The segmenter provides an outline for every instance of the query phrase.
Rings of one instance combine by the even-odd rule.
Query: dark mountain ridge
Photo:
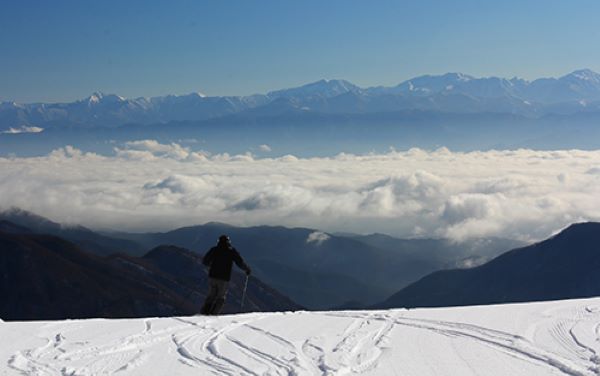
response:
[[[470,305],[536,301],[590,297],[600,295],[600,223],[589,222],[572,225],[553,237],[539,243],[510,251],[476,268],[460,270],[447,270],[435,272],[404,288],[383,302],[374,306],[375,308],[463,306]]]
[[[124,253],[136,255],[142,255],[145,251],[139,244],[126,240],[109,237],[102,235],[82,226],[65,226],[33,213],[17,208],[11,208],[4,211],[0,211],[0,220],[10,223],[28,231],[40,234],[46,234],[58,236],[74,243],[88,251],[101,256],[105,256],[116,253]],[[12,231],[6,227],[5,232],[19,232],[15,227]]]
[[[464,260],[476,256],[486,260],[512,248],[520,243],[503,239],[491,239],[483,243],[475,241],[457,245],[445,240],[402,240],[393,238],[384,244],[370,243],[366,237],[337,236],[306,228],[289,228],[273,226],[237,227],[216,223],[186,227],[163,233],[135,234],[114,234],[126,239],[137,242],[148,248],[161,244],[173,244],[202,254],[214,245],[217,238],[224,233],[228,234],[242,255],[252,267],[255,274],[264,281],[289,296],[295,301],[311,309],[326,309],[351,301],[360,301],[363,305],[372,304],[391,294],[396,286],[404,286],[433,271],[459,265]],[[321,233],[321,241],[309,240],[312,233]]]
[[[14,209],[4,218],[10,218],[24,225],[33,225],[36,234],[52,234],[68,239],[80,247],[101,256],[123,254],[136,257],[144,255],[148,250],[168,244],[191,250],[197,255],[201,255],[214,245],[218,237],[224,233],[230,235],[234,244],[252,267],[255,276],[300,304],[310,309],[329,309],[349,301],[360,302],[364,306],[376,303],[393,293],[398,287],[403,287],[436,270],[477,265],[521,244],[517,242],[504,239],[474,239],[460,244],[441,239],[399,239],[383,235],[360,236],[354,235],[339,236],[323,233],[314,229],[270,226],[239,227],[213,222],[202,225],[186,227],[163,233],[130,234],[126,233],[95,233],[87,229],[76,232],[63,230],[63,226],[24,210]],[[177,257],[183,263],[178,267],[184,270],[195,261],[189,258]],[[161,268],[175,261],[161,258]],[[310,234],[321,234],[313,240]],[[96,247],[88,248],[89,243]]]
[[[22,234],[0,232],[0,290],[1,301],[0,316],[3,320],[41,320],[102,317],[111,318],[184,315],[197,314],[206,294],[208,278],[199,256],[183,249],[171,247],[158,247],[142,258],[116,254],[105,258],[86,252],[73,243],[52,235]],[[294,310],[302,308],[252,276],[248,284],[247,300],[243,312]],[[238,273],[233,276],[225,312],[240,312],[241,295],[244,277]]]

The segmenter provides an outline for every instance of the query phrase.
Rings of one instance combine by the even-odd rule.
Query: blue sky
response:
[[[600,50],[597,46],[600,39],[600,2],[593,0],[506,0],[501,2],[463,0],[449,1],[354,1],[350,0],[306,1],[51,1],[2,1],[0,17],[0,101],[68,101],[84,97],[97,90],[129,97],[187,93],[197,91],[210,95],[238,95],[294,86],[324,78],[344,78],[361,86],[394,85],[412,76],[458,71],[478,76],[525,77],[558,76],[583,67],[600,71]]]

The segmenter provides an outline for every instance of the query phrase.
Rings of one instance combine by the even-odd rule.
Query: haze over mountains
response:
[[[480,266],[471,269],[438,271],[427,276],[401,290],[382,303],[376,305],[377,308],[406,307],[438,307],[488,304],[591,297],[600,295],[600,223],[581,223],[572,225],[553,237],[535,244],[508,252]]]
[[[0,286],[3,298],[0,314],[3,319],[46,319],[96,317],[134,317],[196,313],[205,297],[208,276],[200,262],[201,256],[219,234],[228,232],[254,272],[249,285],[246,311],[349,308],[361,308],[372,303],[374,308],[436,307],[564,299],[596,296],[600,294],[597,270],[600,266],[600,223],[576,223],[548,240],[506,252],[512,244],[499,238],[451,244],[440,239],[402,240],[379,234],[366,236],[326,234],[315,230],[266,226],[242,228],[213,223],[161,233],[100,235],[89,230],[73,235],[72,228],[48,226],[51,222],[30,213],[13,211],[10,217],[16,222],[0,219],[0,271],[4,277]],[[244,276],[234,272],[227,312],[238,312]],[[107,245],[94,251],[84,247],[97,242]],[[138,248],[119,248],[128,242],[136,243]],[[49,229],[65,237],[43,234]],[[42,221],[47,226],[35,226]]]
[[[551,114],[565,115],[581,112],[594,112],[600,110],[600,75],[588,69],[582,69],[558,78],[542,78],[531,81],[517,78],[508,79],[495,77],[477,78],[459,73],[449,73],[438,76],[425,75],[408,80],[392,87],[379,87],[361,88],[345,80],[322,80],[299,87],[248,96],[208,97],[198,93],[178,96],[171,95],[160,97],[127,99],[113,94],[94,93],[87,98],[69,103],[43,103],[23,104],[4,102],[0,104],[0,131],[15,133],[39,131],[39,127],[115,127],[125,124],[150,124],[174,121],[195,121],[230,117],[246,119],[295,114],[366,114],[405,111],[427,111],[461,113],[507,113],[530,117],[539,117]]]
[[[350,304],[354,307],[377,303],[401,288],[433,271],[450,268],[478,265],[523,243],[504,239],[474,239],[459,243],[441,239],[399,239],[383,235],[360,236],[356,235],[339,236],[305,228],[290,228],[270,226],[236,227],[218,223],[214,223],[182,228],[163,233],[122,233],[100,234],[82,227],[63,226],[29,212],[15,209],[0,213],[0,231],[26,236],[34,234],[52,234],[97,257],[113,257],[126,254],[129,258],[148,257],[147,252],[153,249],[162,249],[167,245],[189,250],[200,256],[214,245],[219,235],[225,233],[231,236],[234,244],[252,268],[255,276],[302,306],[312,309],[324,309]],[[197,266],[196,273],[201,274],[202,268]],[[178,274],[177,269],[169,269],[171,273]]]
[[[190,315],[198,313],[206,295],[208,283],[208,277],[199,255],[178,247],[160,246],[152,249],[139,258],[117,251],[107,256],[100,256],[65,239],[51,235],[37,234],[21,226],[3,220],[0,224],[0,272],[3,277],[0,283],[0,292],[2,299],[0,306],[0,318],[7,320],[41,320],[104,317],[112,318],[157,316]],[[245,306],[240,308],[244,279],[240,273],[234,273],[230,285],[230,293],[224,311],[229,312],[288,310],[301,309],[299,305],[254,277],[249,278]]]

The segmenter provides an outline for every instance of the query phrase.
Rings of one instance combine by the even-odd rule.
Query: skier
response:
[[[204,265],[209,267],[209,287],[206,299],[201,311],[205,315],[218,315],[223,307],[227,293],[228,284],[230,279],[232,266],[233,262],[249,276],[252,271],[242,258],[236,249],[232,247],[229,237],[226,235],[221,235],[216,246],[212,248],[207,252],[202,261]]]

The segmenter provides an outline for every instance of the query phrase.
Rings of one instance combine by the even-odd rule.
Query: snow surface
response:
[[[339,375],[363,373],[373,375],[600,375],[600,298],[550,302],[456,308],[376,311],[258,313],[217,317],[189,317],[106,320],[101,319],[48,322],[0,322],[0,374],[51,375],[129,374],[152,375]]]

